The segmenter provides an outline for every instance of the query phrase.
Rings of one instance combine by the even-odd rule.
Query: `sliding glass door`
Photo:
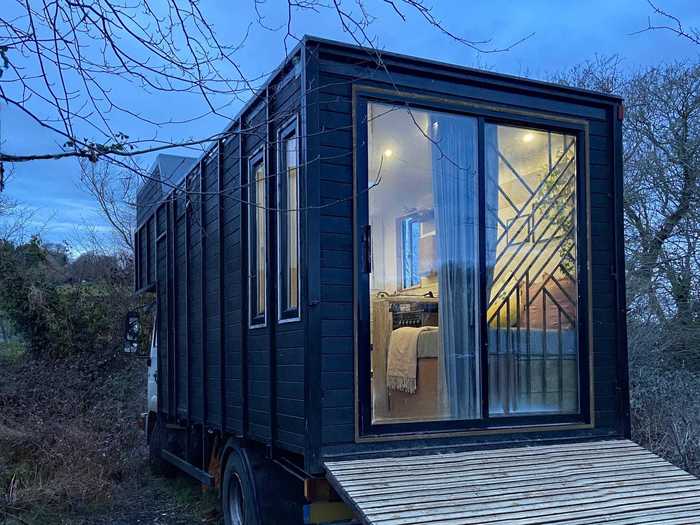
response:
[[[374,429],[424,423],[427,428],[468,428],[498,424],[499,420],[532,416],[567,416],[581,413],[580,371],[577,173],[577,132],[562,132],[542,126],[499,124],[498,119],[368,100],[362,107],[362,160],[366,153],[366,171],[362,170],[357,241],[360,253],[360,362],[365,415]]]
[[[485,127],[486,175],[486,266],[489,390],[489,411],[491,415],[566,413],[578,413],[578,358],[576,218],[576,138],[570,135],[488,123]]]
[[[368,191],[372,262],[370,281],[373,422],[408,420],[474,419],[480,416],[478,300],[477,174],[477,122],[474,118],[370,102],[368,109]]]

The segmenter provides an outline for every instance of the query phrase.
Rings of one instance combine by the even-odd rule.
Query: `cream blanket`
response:
[[[417,386],[417,364],[419,339],[421,335],[437,331],[439,327],[429,326],[422,327],[402,327],[392,331],[389,339],[387,366],[387,389],[415,394]],[[435,338],[425,338],[432,342]]]

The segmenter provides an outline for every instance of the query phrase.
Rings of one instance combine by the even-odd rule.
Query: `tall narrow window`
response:
[[[299,319],[299,177],[298,161],[299,157],[298,147],[297,125],[296,119],[281,131],[278,138],[279,155],[278,170],[278,200],[279,216],[278,225],[279,313],[280,322]]]
[[[492,417],[523,414],[575,413],[579,410],[578,355],[576,216],[576,136],[488,123],[485,127],[486,188],[486,264],[489,388],[489,411]]]
[[[253,157],[249,164],[249,176],[248,187],[249,203],[248,207],[249,213],[249,286],[250,308],[250,327],[266,325],[266,289],[267,267],[266,258],[267,246],[266,242],[267,226],[267,203],[264,153],[260,152]]]

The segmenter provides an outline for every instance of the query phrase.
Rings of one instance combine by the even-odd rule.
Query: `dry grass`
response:
[[[33,359],[26,354],[8,359],[0,351],[0,525],[42,525],[46,524],[89,525],[145,523],[166,524],[215,523],[218,519],[216,500],[212,495],[202,498],[198,485],[185,478],[166,480],[153,477],[147,470],[147,453],[143,433],[135,421],[145,405],[146,369],[143,359],[115,352],[106,353],[97,357],[73,357],[60,360]]]
[[[632,372],[632,386],[631,399],[633,440],[671,462],[695,475],[700,477],[700,399],[697,395],[700,391],[700,378],[696,373],[686,370],[677,370],[639,369]]]
[[[136,476],[144,458],[141,435],[135,424],[145,388],[143,377],[144,361],[115,354],[96,359],[76,357],[60,361],[35,360],[28,357],[3,362],[0,380],[0,504],[14,514],[31,513],[38,507],[48,507],[64,511],[109,502],[115,485],[128,478]]]

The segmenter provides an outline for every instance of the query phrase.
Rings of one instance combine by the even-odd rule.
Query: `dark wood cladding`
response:
[[[401,451],[411,455],[417,451],[459,449],[506,444],[622,437],[629,435],[621,207],[621,158],[618,114],[619,98],[390,54],[384,55],[385,68],[378,68],[365,49],[307,37],[229,127],[233,133],[219,141],[200,160],[174,193],[161,194],[160,184],[147,182],[139,194],[135,289],[157,292],[161,411],[175,421],[198,424],[305,456],[305,469],[318,473],[324,460]],[[591,250],[588,268],[591,278],[593,427],[537,431],[513,428],[461,434],[398,436],[402,439],[358,440],[356,424],[356,376],[353,189],[354,169],[354,136],[353,90],[367,88],[486,106],[492,111],[528,111],[585,121],[588,128],[587,165]],[[300,131],[301,267],[301,321],[278,323],[276,188],[277,132],[297,117]],[[269,208],[267,215],[267,312],[265,326],[249,328],[247,210],[250,158],[264,151]]]
[[[157,298],[159,355],[159,409],[174,421],[187,424],[202,424],[208,428],[259,441],[297,453],[304,452],[304,326],[301,322],[278,325],[274,283],[270,280],[266,327],[250,329],[247,320],[247,248],[245,222],[249,156],[263,148],[269,175],[276,169],[276,133],[292,118],[299,118],[301,81],[300,68],[291,61],[266,90],[270,94],[256,99],[229,128],[232,132],[208,151],[173,192],[161,196],[159,183],[147,183],[139,193],[139,227],[135,236],[137,265],[135,286],[138,291],[154,288]],[[275,213],[272,209],[268,215],[268,244],[272,247]],[[267,182],[270,202],[274,200],[276,179],[272,175]],[[272,251],[267,262],[269,278],[273,275],[276,260]]]
[[[320,203],[338,203],[321,210],[320,233],[321,352],[318,358],[321,366],[320,419],[321,458],[342,458],[404,450],[465,448],[537,441],[557,441],[628,435],[626,420],[627,384],[620,379],[626,374],[624,327],[618,312],[624,309],[624,295],[619,294],[619,280],[623,274],[623,263],[619,251],[622,241],[620,228],[610,228],[621,219],[615,210],[613,195],[620,196],[621,167],[615,164],[614,131],[618,100],[579,91],[568,91],[537,83],[530,84],[506,77],[481,75],[473,71],[418,63],[391,56],[385,62],[390,74],[375,66],[364,52],[323,42],[313,47],[317,57],[318,127],[320,133],[319,156]],[[504,111],[538,112],[586,121],[589,129],[587,154],[589,180],[591,253],[590,257],[593,367],[593,427],[540,432],[519,431],[515,429],[492,430],[461,435],[457,432],[438,438],[425,433],[420,436],[400,436],[400,440],[372,440],[358,442],[355,424],[355,359],[353,293],[353,221],[351,201],[346,199],[353,193],[353,140],[364,140],[353,136],[353,89],[372,88],[437,99],[462,101],[491,108],[502,107]]]

